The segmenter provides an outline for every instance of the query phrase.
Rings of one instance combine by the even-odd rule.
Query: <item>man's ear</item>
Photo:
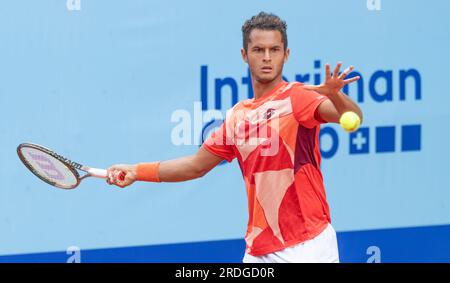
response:
[[[288,47],[285,52],[285,56],[284,63],[286,63],[288,59],[290,53],[290,49]]]
[[[248,60],[246,52],[244,48],[241,48],[241,54],[243,59],[247,64],[248,62]]]

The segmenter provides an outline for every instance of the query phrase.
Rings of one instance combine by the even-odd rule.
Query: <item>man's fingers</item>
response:
[[[107,171],[107,180],[109,184],[114,184],[114,175],[115,169],[113,165],[112,167],[108,168]]]
[[[342,64],[342,62],[338,62],[333,73],[333,78],[337,78],[338,76],[339,71]]]
[[[360,76],[357,76],[346,80],[344,80],[344,83],[347,84],[354,82],[360,79]]]
[[[119,170],[117,171],[116,171],[114,176],[115,178],[115,184],[120,187],[123,188],[124,188],[129,185],[133,182],[132,178],[131,178],[129,173],[128,175],[126,171]],[[119,177],[122,172],[125,173],[123,181],[120,177]]]
[[[353,69],[355,67],[351,66],[350,66],[341,73],[338,78],[340,79],[344,79]]]
[[[112,184],[116,184],[117,182],[117,172],[119,172],[115,169],[109,170],[108,168],[108,173],[107,177],[108,183]]]
[[[116,171],[115,169],[111,171],[111,174],[109,174],[109,181],[114,184],[116,183],[115,173]]]
[[[130,170],[131,166],[126,164],[115,164],[107,169],[107,175],[106,182],[111,185],[115,185],[119,187],[123,188],[129,185],[134,182],[134,176],[131,172]],[[119,175],[124,174],[124,177]]]
[[[124,183],[125,179],[125,178],[122,179],[120,175],[122,174],[122,171],[117,170],[116,172],[115,170],[114,176],[115,182],[120,186]],[[124,177],[127,175],[123,176]]]
[[[331,77],[330,70],[330,66],[327,62],[326,67],[326,80],[329,80]]]

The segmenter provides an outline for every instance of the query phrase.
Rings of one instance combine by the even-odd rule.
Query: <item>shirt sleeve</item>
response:
[[[291,100],[294,116],[299,123],[304,126],[308,128],[312,128],[322,123],[327,122],[323,120],[317,115],[316,111],[319,105],[324,101],[328,99],[327,97],[318,93],[314,91],[305,89],[301,85],[291,92]]]
[[[211,153],[218,156],[223,158],[230,162],[236,157],[231,138],[227,137],[226,124],[226,119],[219,128],[206,140],[204,142],[202,146]]]

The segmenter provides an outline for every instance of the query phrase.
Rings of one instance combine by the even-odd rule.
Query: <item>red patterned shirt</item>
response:
[[[207,139],[202,146],[208,151],[225,159],[230,162],[236,157],[239,163],[245,183],[248,199],[249,220],[246,235],[246,252],[254,256],[270,253],[312,239],[323,231],[330,222],[330,214],[320,169],[321,160],[319,142],[320,121],[315,117],[316,109],[327,97],[305,89],[301,83],[289,83],[282,81],[272,91],[257,99],[248,99],[240,102],[227,112],[226,118],[220,128]]]

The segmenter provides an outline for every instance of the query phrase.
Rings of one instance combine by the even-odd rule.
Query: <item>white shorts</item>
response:
[[[312,239],[276,252],[259,256],[255,256],[245,253],[243,260],[244,263],[339,263],[339,257],[336,233],[330,223],[325,230],[319,235]]]

